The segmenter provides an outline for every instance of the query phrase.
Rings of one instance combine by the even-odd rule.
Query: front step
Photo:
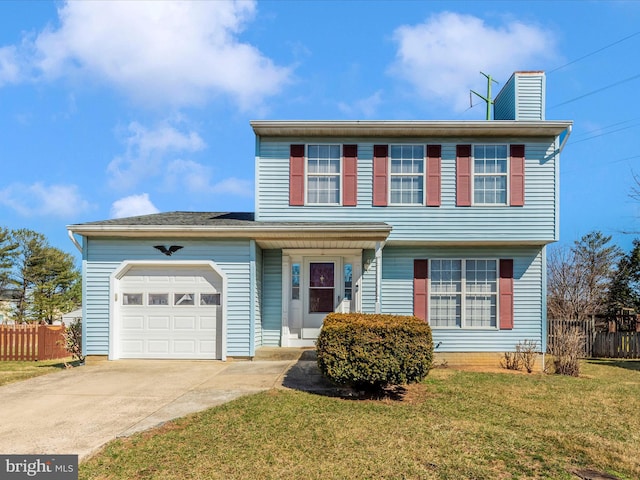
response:
[[[315,348],[306,346],[304,347],[260,347],[256,349],[253,359],[255,361],[285,361],[283,360],[292,361],[298,360],[307,352],[315,352]],[[310,354],[306,354],[305,359]]]

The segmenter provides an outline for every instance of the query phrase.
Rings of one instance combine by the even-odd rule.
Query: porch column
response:
[[[289,301],[290,277],[291,268],[290,263],[290,256],[283,254],[282,257],[282,307],[281,330],[281,338],[280,347],[289,347]]]
[[[376,280],[375,303],[375,313],[381,313],[381,289],[382,267],[382,253],[383,243],[379,242],[376,242],[375,252],[376,266]]]

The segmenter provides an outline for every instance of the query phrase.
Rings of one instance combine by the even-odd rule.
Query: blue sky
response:
[[[561,170],[561,244],[567,244],[596,228],[612,236],[626,250],[640,233],[640,205],[629,197],[635,173],[640,175],[640,156],[634,145],[640,131],[640,56],[640,1],[523,1],[392,1],[134,2],[30,2],[2,0],[0,8],[0,225],[43,232],[54,246],[78,254],[66,235],[66,225],[115,217],[175,210],[216,211],[253,211],[254,139],[250,119],[484,119],[485,109],[479,101],[469,110],[469,88],[483,93],[486,83],[479,70],[490,74],[503,84],[514,70],[545,70],[547,74],[547,119],[574,120],[574,131],[563,152]]]

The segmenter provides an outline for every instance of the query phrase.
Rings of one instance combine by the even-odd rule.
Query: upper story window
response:
[[[307,166],[306,170],[307,182],[307,204],[323,204],[336,205],[340,204],[341,156],[341,149],[340,145],[307,145]]]
[[[441,145],[436,144],[422,145],[391,145],[381,144],[374,145],[373,166],[373,197],[372,206],[377,207],[392,205],[410,205],[414,206],[423,205],[436,207],[441,205]]]
[[[473,145],[473,203],[477,205],[507,205],[508,165],[508,150],[507,145]]]
[[[411,205],[424,203],[424,174],[425,170],[424,159],[424,145],[390,145],[390,204],[406,204]]]
[[[472,145],[459,143],[456,147],[456,205],[462,207],[469,207],[474,205],[485,206],[492,206],[497,205],[504,206],[521,207],[525,205],[525,144],[480,144]]]
[[[357,206],[358,185],[358,144],[290,144],[289,176],[289,206],[317,205],[322,206],[343,206],[348,207]]]

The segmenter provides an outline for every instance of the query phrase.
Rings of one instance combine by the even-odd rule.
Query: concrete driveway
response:
[[[78,367],[7,385],[0,387],[0,454],[78,454],[82,460],[112,439],[148,429],[175,418],[221,404],[243,395],[281,386],[288,370],[297,363],[297,359],[239,362],[122,360]]]

